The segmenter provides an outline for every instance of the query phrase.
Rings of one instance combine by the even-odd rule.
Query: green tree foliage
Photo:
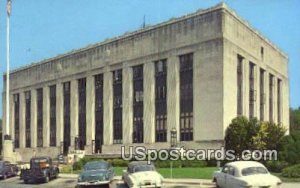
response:
[[[300,130],[296,131],[290,133],[292,134],[284,136],[281,140],[280,145],[280,149],[279,156],[280,160],[282,160],[286,161],[290,164],[295,164],[300,163]]]
[[[266,149],[278,149],[280,142],[284,135],[286,131],[285,127],[281,125],[276,124],[268,122],[261,122],[254,118],[250,120],[242,116],[233,119],[226,131],[225,140],[225,148],[228,150],[234,150],[237,154],[241,154],[243,150]]]
[[[300,130],[300,107],[297,109],[292,109],[291,107],[290,112],[290,130],[291,132],[295,130]]]

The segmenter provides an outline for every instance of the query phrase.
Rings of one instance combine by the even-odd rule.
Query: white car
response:
[[[277,177],[270,174],[264,165],[258,162],[250,161],[237,161],[228,163],[222,168],[218,171],[214,172],[213,178],[213,182],[216,182],[217,187],[226,188],[277,188],[282,184],[281,180]]]
[[[156,187],[162,187],[163,185],[163,177],[156,171],[154,166],[153,164],[149,164],[145,161],[134,161],[136,162],[131,162],[128,164],[128,168],[124,172],[123,176],[122,177],[124,181],[124,183],[128,185],[129,188],[133,188]]]

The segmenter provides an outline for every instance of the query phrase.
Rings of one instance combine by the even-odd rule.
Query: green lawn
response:
[[[214,171],[218,169],[214,167],[203,167],[201,168],[174,168],[172,174],[173,172],[173,178],[183,178],[202,179],[211,179]],[[157,169],[162,176],[166,178],[171,178],[171,172],[170,168],[160,168],[158,169]],[[81,172],[79,171],[72,171],[70,166],[65,166],[61,172],[62,173],[71,173],[78,174]],[[127,167],[114,167],[115,173],[117,176],[121,176],[126,168]]]

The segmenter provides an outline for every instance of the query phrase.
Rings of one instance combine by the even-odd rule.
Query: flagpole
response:
[[[11,16],[7,15],[7,47],[7,62],[6,79],[6,133],[8,136],[10,132],[9,119],[10,115],[9,110],[9,83],[10,79],[9,78],[9,71],[10,55],[10,17]]]

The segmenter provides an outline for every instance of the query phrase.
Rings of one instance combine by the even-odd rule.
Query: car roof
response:
[[[99,160],[97,161],[90,161],[85,164],[92,164],[99,163],[103,163],[107,164],[109,163],[103,160]]]
[[[145,165],[152,165],[153,167],[153,164],[152,163],[148,164],[148,161],[133,161],[129,163],[128,166],[132,166]]]
[[[232,162],[225,164],[228,165],[238,168],[242,168],[253,167],[264,167],[264,165],[258,162],[254,161],[234,161],[236,162]]]

